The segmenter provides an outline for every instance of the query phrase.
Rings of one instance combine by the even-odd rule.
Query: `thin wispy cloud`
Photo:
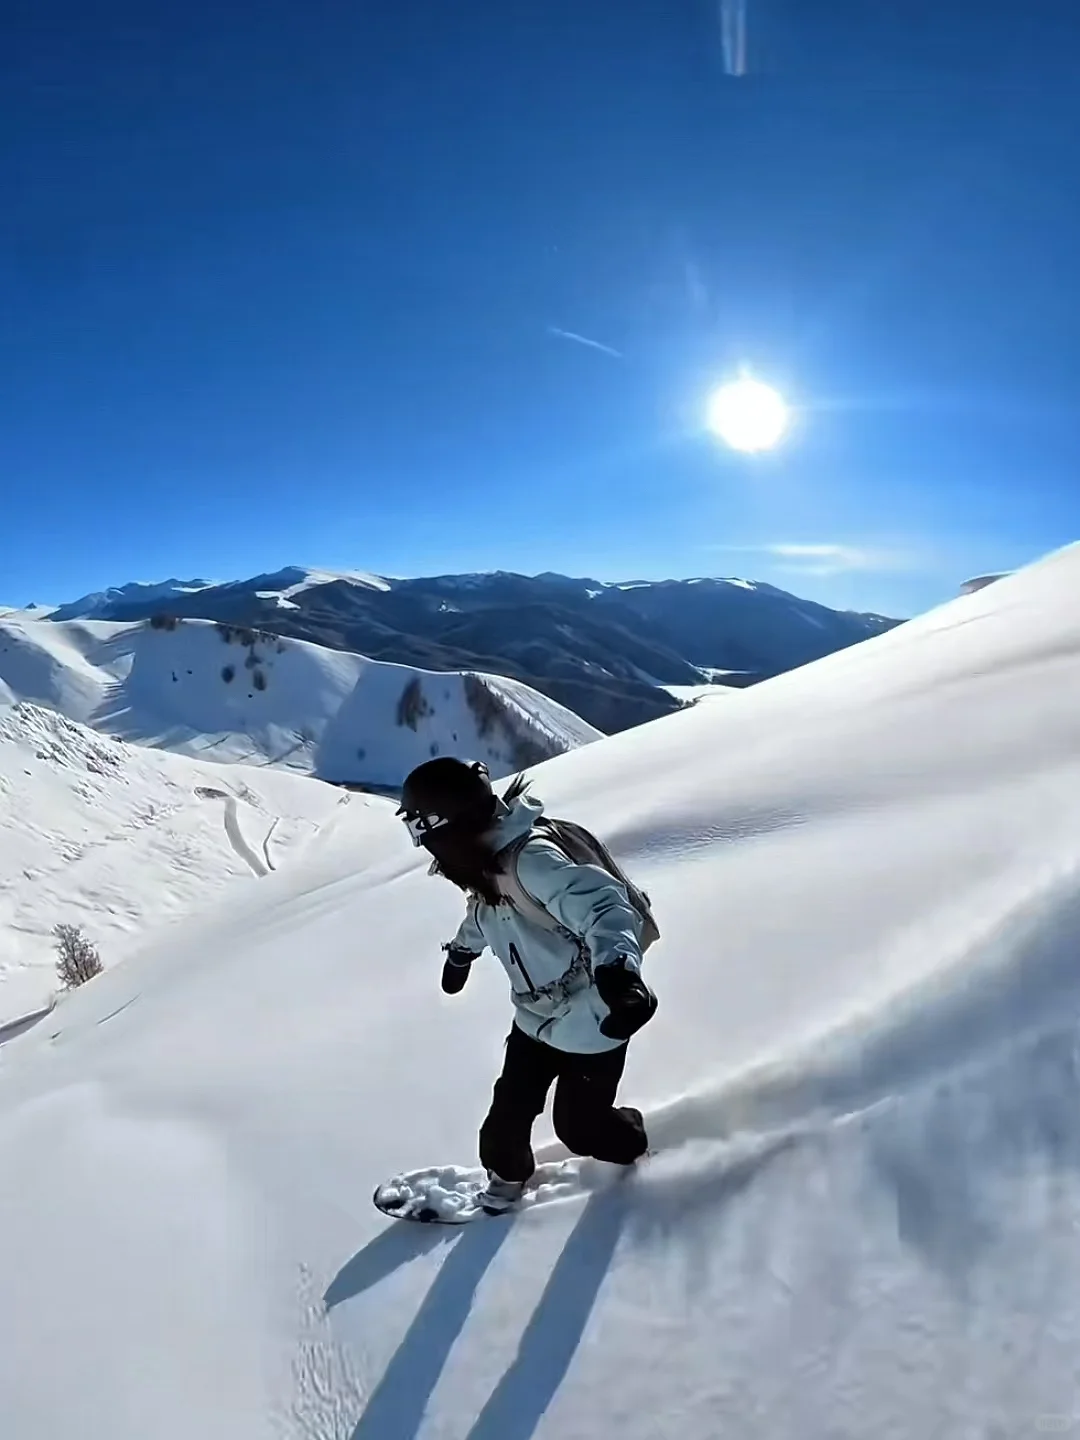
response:
[[[892,573],[917,571],[925,567],[925,558],[914,551],[830,542],[771,542],[758,545],[728,546],[718,547],[726,551],[763,556],[773,562],[774,568],[806,576],[824,577],[855,573]]]
[[[766,553],[797,568],[806,569],[811,568],[821,572],[836,573],[858,571],[871,571],[896,568],[900,557],[889,551],[837,543],[799,543],[777,542],[764,547]]]
[[[683,259],[682,266],[687,297],[691,308],[697,312],[707,311],[709,304],[709,291],[701,268],[693,258],[688,256]]]
[[[735,77],[746,76],[747,69],[747,0],[719,0],[719,12],[725,69],[728,74]]]
[[[604,343],[575,332],[570,331],[556,326],[547,326],[547,332],[551,337],[567,340],[618,359],[625,358],[622,352],[615,348]]]

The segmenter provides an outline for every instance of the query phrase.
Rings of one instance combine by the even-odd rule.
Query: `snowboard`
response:
[[[743,1182],[773,1160],[797,1146],[810,1125],[734,1133],[725,1137],[696,1138],[678,1133],[682,1126],[656,1126],[660,1138],[635,1165],[623,1166],[558,1153],[547,1160],[543,1155],[518,1204],[489,1217],[478,1202],[486,1181],[485,1170],[451,1165],[435,1166],[403,1172],[377,1187],[372,1198],[377,1209],[390,1218],[430,1224],[463,1225],[482,1219],[499,1219],[526,1210],[642,1181],[652,1188],[672,1179],[683,1188],[690,1178],[706,1189],[737,1177]]]
[[[391,1218],[416,1222],[461,1225],[480,1219],[499,1219],[536,1206],[592,1192],[627,1176],[635,1167],[616,1166],[576,1157],[539,1164],[520,1201],[508,1209],[490,1217],[480,1206],[478,1198],[486,1183],[486,1172],[482,1169],[448,1165],[436,1166],[400,1173],[377,1187],[372,1198],[376,1208]]]

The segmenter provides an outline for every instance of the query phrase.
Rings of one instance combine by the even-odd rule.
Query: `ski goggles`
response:
[[[414,812],[399,812],[405,826],[413,840],[414,847],[418,848],[422,846],[426,837],[432,833],[444,828],[450,823],[448,819],[435,815],[426,815]]]

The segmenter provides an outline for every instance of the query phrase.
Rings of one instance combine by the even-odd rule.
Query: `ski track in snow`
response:
[[[234,852],[250,869],[255,876],[261,878],[275,871],[276,867],[271,855],[270,844],[274,833],[281,821],[281,815],[273,815],[257,852],[245,836],[239,819],[239,800],[237,796],[216,788],[200,787],[196,793],[203,799],[222,799],[224,803],[224,826],[227,837]]]
[[[254,875],[261,878],[270,872],[260,856],[248,843],[244,836],[239,821],[237,799],[231,795],[225,802],[224,813],[225,830],[234,851],[249,867]]]
[[[281,816],[274,816],[267,832],[263,839],[261,847],[266,866],[268,872],[273,872],[276,868],[272,859],[270,849],[270,844],[274,832],[280,821]]]
[[[0,1025],[0,1046],[24,1033],[38,1023],[53,1011],[55,1004],[55,999],[48,1004],[34,1011],[6,1022]]]
[[[283,1413],[277,1414],[275,1426],[283,1440],[350,1440],[356,1417],[364,1409],[365,1387],[356,1374],[349,1349],[336,1344],[326,1319],[326,1306],[309,1266],[300,1265],[298,1295],[300,1341],[292,1365],[293,1394]]]

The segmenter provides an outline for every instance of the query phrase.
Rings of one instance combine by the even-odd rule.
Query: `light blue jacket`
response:
[[[537,833],[517,850],[517,875],[522,885],[564,928],[559,932],[542,929],[505,902],[494,907],[475,895],[470,897],[467,914],[449,948],[478,954],[490,947],[509,975],[516,1024],[529,1035],[562,1050],[577,1053],[594,1053],[612,1049],[623,1043],[600,1034],[599,1023],[610,1013],[592,981],[592,969],[625,956],[628,969],[641,970],[640,920],[623,887],[605,868],[575,863],[555,845]],[[524,795],[505,807],[487,839],[499,851],[528,833],[544,810],[540,801]]]

